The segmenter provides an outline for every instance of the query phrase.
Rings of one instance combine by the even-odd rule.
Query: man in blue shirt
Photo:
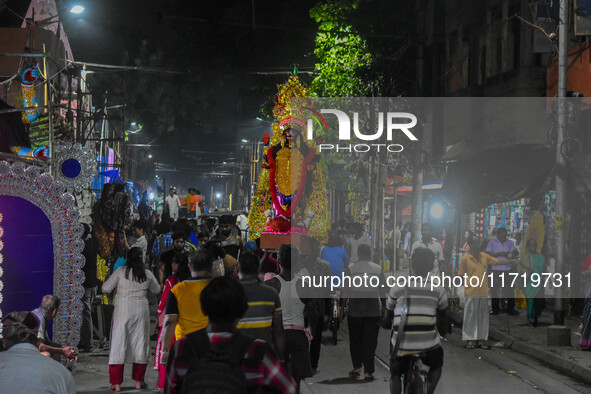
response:
[[[321,259],[329,263],[330,265],[331,276],[335,276],[341,278],[345,267],[349,260],[349,256],[343,247],[343,242],[339,235],[335,233],[331,233],[328,244],[321,249]]]
[[[520,313],[515,310],[514,290],[511,286],[511,278],[508,273],[514,272],[511,264],[497,264],[492,267],[492,271],[494,276],[493,285],[491,289],[491,298],[492,315],[497,315],[500,310],[500,298],[501,296],[507,299],[507,312],[511,315],[516,315]],[[496,238],[489,242],[486,248],[486,253],[500,260],[508,260],[516,256],[518,252],[513,242],[507,238],[507,229],[500,226],[497,230],[497,234]],[[504,275],[504,280],[500,277]]]

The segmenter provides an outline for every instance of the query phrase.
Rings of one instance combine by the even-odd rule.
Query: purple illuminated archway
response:
[[[0,196],[0,212],[3,216],[2,227],[5,231],[3,237],[3,280],[4,285],[3,294],[2,309],[4,313],[23,310],[32,310],[38,306],[43,295],[52,294],[53,290],[54,263],[52,234],[50,221],[42,210],[30,202],[20,197]]]
[[[84,229],[78,222],[80,214],[74,203],[74,197],[66,192],[62,183],[56,182],[49,173],[40,173],[38,168],[20,163],[11,164],[0,160],[0,211],[2,218],[0,268],[0,315],[16,310],[29,310],[38,306],[41,297],[45,294],[52,294],[60,296],[62,303],[53,324],[53,338],[56,342],[77,347],[80,332],[84,273],[80,270],[84,264],[84,258],[81,253],[85,244],[80,238]]]

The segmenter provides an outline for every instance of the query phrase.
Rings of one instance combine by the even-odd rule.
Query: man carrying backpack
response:
[[[235,280],[225,277],[217,277],[201,293],[200,299],[203,312],[209,317],[209,325],[204,329],[191,333],[177,341],[170,352],[165,383],[165,392],[170,394],[207,392],[226,393],[245,393],[260,392],[262,388],[266,392],[287,393],[296,393],[296,385],[265,341],[251,339],[236,329],[237,322],[245,313],[248,307],[246,294],[241,284]]]

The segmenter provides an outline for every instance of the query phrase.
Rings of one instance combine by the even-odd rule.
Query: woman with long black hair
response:
[[[167,298],[170,291],[175,285],[191,277],[191,271],[189,267],[189,261],[188,256],[184,253],[180,252],[175,254],[171,261],[171,267],[169,271],[167,267],[165,267],[165,277],[168,277],[165,281],[163,290],[157,311],[158,327],[159,327],[158,338],[156,345],[154,361],[154,370],[158,370],[158,378],[157,387],[153,390],[156,392],[163,392],[166,368],[165,365],[160,364],[163,340],[162,335],[162,329],[165,316],[165,310]],[[173,343],[177,340],[173,335]]]
[[[116,289],[115,306],[113,316],[113,323],[111,332],[109,364],[110,390],[119,391],[123,379],[124,363],[129,362],[133,363],[132,377],[136,384],[137,389],[146,387],[144,379],[149,353],[149,340],[150,322],[148,298],[148,291],[158,294],[161,288],[152,272],[144,268],[141,248],[133,247],[128,252],[125,266],[115,271],[102,287],[103,293],[109,293]]]

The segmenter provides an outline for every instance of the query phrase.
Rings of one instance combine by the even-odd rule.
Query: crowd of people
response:
[[[87,282],[85,286],[83,321],[79,351],[92,353],[94,344],[91,305],[98,291],[113,300],[108,368],[110,390],[120,392],[126,363],[133,364],[131,376],[137,389],[146,388],[145,377],[150,354],[154,354],[154,368],[158,374],[157,390],[176,393],[186,384],[216,384],[216,374],[186,368],[198,358],[229,352],[229,368],[218,365],[221,372],[240,365],[248,387],[266,386],[277,392],[298,392],[302,380],[318,372],[328,294],[320,294],[316,297],[292,297],[301,291],[300,275],[345,272],[356,274],[367,272],[383,277],[381,267],[373,262],[369,241],[358,224],[353,225],[349,234],[332,233],[333,245],[320,248],[314,253],[302,254],[292,245],[283,245],[276,254],[257,249],[256,243],[245,244],[235,216],[222,215],[215,223],[182,218],[147,222],[141,216],[120,229],[124,255],[110,260],[109,275],[103,284],[97,280],[96,264],[100,249],[95,230],[86,224],[84,232]],[[7,315],[3,320],[6,351],[0,357],[9,357],[23,346],[18,345],[34,330],[36,340],[30,340],[39,355],[68,360],[77,359],[76,349],[51,342],[47,333],[47,322],[57,316],[60,299],[47,294],[39,307],[30,313],[21,312]],[[358,376],[363,366],[365,380],[373,380],[373,360],[385,292],[359,301],[354,293],[344,293],[343,298],[350,298],[348,319],[351,327],[351,357],[354,368],[350,376]],[[156,327],[150,326],[150,297],[159,297]],[[72,392],[71,374],[59,373],[69,379],[58,382],[62,387],[54,392]],[[12,336],[9,327],[13,319],[18,333]],[[225,379],[227,384],[237,384],[240,379]],[[156,339],[155,349],[150,348],[150,337]]]
[[[434,268],[430,275],[437,275],[443,272],[453,275],[461,275],[468,274],[468,277],[486,273],[486,277],[492,279],[490,289],[487,281],[479,284],[478,289],[474,289],[469,282],[464,285],[464,294],[469,308],[478,302],[472,298],[483,297],[482,302],[487,302],[487,297],[491,296],[490,315],[497,315],[504,310],[510,315],[519,315],[515,306],[516,292],[524,295],[526,306],[528,322],[531,327],[536,327],[544,304],[543,286],[535,281],[508,281],[511,285],[506,283],[511,273],[527,274],[528,279],[533,274],[541,275],[547,269],[546,262],[535,239],[528,239],[521,256],[523,237],[521,231],[516,231],[513,238],[508,237],[507,229],[503,227],[494,228],[488,237],[479,238],[471,231],[466,231],[461,248],[443,229],[438,237],[434,236],[433,227],[428,223],[423,224],[421,230],[421,238],[411,244],[410,226],[408,222],[404,226],[399,225],[395,231],[398,259],[397,268],[408,268],[406,260],[410,260],[417,248],[429,248],[434,254]],[[485,254],[482,258],[479,253]],[[482,265],[477,268],[475,264]]]
[[[255,242],[246,242],[245,219],[223,214],[216,219],[197,221],[200,203],[197,190],[191,189],[187,201],[194,201],[195,214],[189,207],[190,218],[181,218],[179,199],[172,188],[167,197],[156,200],[156,214],[141,215],[134,221],[107,222],[104,211],[95,210],[95,226],[85,225],[83,319],[78,351],[93,352],[93,328],[91,305],[98,291],[114,299],[108,365],[110,391],[120,391],[124,376],[124,364],[132,363],[132,378],[137,389],[146,388],[145,378],[150,355],[154,355],[153,369],[158,373],[156,392],[179,393],[198,387],[242,392],[244,387],[253,392],[263,387],[272,392],[299,393],[301,381],[320,372],[322,339],[332,305],[328,287],[317,289],[313,296],[302,290],[302,276],[368,276],[377,278],[380,285],[371,288],[345,287],[339,289],[339,317],[347,320],[352,369],[348,373],[351,378],[361,381],[374,381],[374,362],[380,326],[391,330],[390,386],[392,394],[401,392],[400,378],[406,371],[413,355],[418,355],[429,369],[429,393],[434,391],[442,372],[444,354],[439,337],[451,331],[447,320],[448,292],[442,287],[430,288],[429,278],[444,272],[462,276],[465,300],[462,338],[467,349],[487,348],[489,316],[502,312],[505,298],[507,314],[517,314],[512,286],[499,286],[501,273],[544,273],[545,261],[534,239],[526,240],[523,256],[519,252],[521,236],[509,240],[506,228],[498,228],[490,239],[482,239],[467,231],[458,263],[451,262],[455,247],[443,231],[439,238],[433,238],[433,226],[423,223],[420,239],[411,242],[409,226],[398,226],[392,237],[398,250],[398,268],[408,258],[409,273],[427,279],[423,284],[389,289],[382,266],[361,223],[346,223],[334,225],[327,243],[313,250],[302,251],[286,243],[275,253],[261,250]],[[4,351],[0,356],[0,376],[25,373],[28,369],[14,370],[25,362],[43,369],[53,376],[42,384],[53,386],[52,392],[74,392],[72,376],[64,367],[52,360],[76,360],[77,354],[73,347],[52,342],[47,332],[47,323],[56,317],[60,304],[58,296],[46,295],[38,308],[30,312],[12,312],[2,318]],[[115,228],[121,233],[121,257],[109,259],[109,276],[102,284],[97,278],[97,256],[102,254],[98,238]],[[544,305],[543,286],[528,281],[521,286],[525,297],[528,323],[535,328]],[[580,346],[591,349],[591,302],[586,302]],[[590,256],[583,265],[583,277],[591,278],[591,260]],[[150,325],[150,304],[157,306],[156,327]],[[114,207],[105,202],[103,209],[123,213],[121,204]],[[472,277],[493,277],[492,286],[486,281],[470,281]],[[40,382],[28,381],[32,393]],[[150,339],[157,341],[154,347],[150,347]]]
[[[192,187],[188,189],[188,193],[184,199],[181,199],[177,193],[175,188],[169,188],[167,196],[161,187],[157,187],[156,194],[152,194],[152,199],[148,193],[148,190],[144,190],[138,204],[138,212],[143,219],[147,221],[156,216],[161,219],[170,218],[175,221],[181,217],[192,218],[197,218],[205,211],[206,207],[205,201],[198,189]]]

